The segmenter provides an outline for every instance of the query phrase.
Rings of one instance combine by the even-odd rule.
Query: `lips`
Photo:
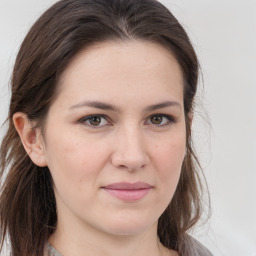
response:
[[[120,182],[122,183],[115,183],[102,187],[102,188],[112,196],[121,200],[130,202],[139,200],[145,197],[148,193],[153,187],[147,183],[142,182],[130,183],[124,182]]]

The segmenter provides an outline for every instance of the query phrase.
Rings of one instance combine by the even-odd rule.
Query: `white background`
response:
[[[255,134],[256,128],[256,0],[161,0],[182,23],[190,36],[200,59],[204,81],[204,90],[199,95],[199,105],[195,119],[194,132],[199,153],[210,188],[212,203],[212,216],[208,224],[197,228],[194,233],[216,256],[256,256],[256,143]],[[0,0],[0,122],[2,123],[6,117],[9,98],[8,84],[13,63],[20,44],[29,28],[42,12],[52,4],[55,0]],[[210,116],[205,122],[201,116],[205,117],[206,113]],[[4,134],[2,129],[0,135]]]

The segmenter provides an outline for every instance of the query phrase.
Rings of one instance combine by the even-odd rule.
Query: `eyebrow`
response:
[[[84,101],[86,102],[82,102],[72,106],[69,108],[70,110],[73,109],[85,107],[91,107],[100,109],[105,110],[109,110],[117,112],[120,112],[120,109],[110,104],[98,101]]]
[[[167,101],[160,103],[156,104],[146,107],[145,111],[152,111],[163,108],[170,107],[174,106],[177,107],[181,108],[181,104],[179,102],[173,101]]]
[[[74,105],[69,108],[70,110],[78,108],[87,107],[91,107],[103,110],[108,110],[121,113],[121,109],[111,104],[98,101],[85,101]],[[181,104],[179,102],[173,101],[166,101],[164,102],[152,105],[149,106],[145,108],[145,112],[153,111],[158,109],[175,106],[181,108]]]

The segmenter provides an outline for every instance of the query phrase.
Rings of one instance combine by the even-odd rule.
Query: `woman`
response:
[[[1,174],[4,178],[0,202],[1,236],[2,242],[9,236],[12,255],[26,256],[59,255],[134,255],[160,256],[175,255],[211,255],[205,248],[186,233],[197,222],[201,214],[200,194],[201,184],[196,170],[197,160],[191,145],[191,127],[198,76],[198,59],[184,30],[172,14],[162,5],[154,0],[62,0],[46,11],[32,27],[22,44],[15,63],[12,80],[12,94],[8,121],[8,130],[1,145]]]

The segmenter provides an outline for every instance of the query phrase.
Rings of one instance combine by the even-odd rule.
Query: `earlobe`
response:
[[[192,126],[193,118],[194,116],[192,112],[189,112],[188,116],[190,128]]]
[[[26,114],[21,112],[18,112],[13,115],[13,121],[15,128],[19,135],[25,150],[33,162],[38,166],[43,167],[47,165],[45,154],[44,146],[42,136],[39,128],[35,128],[33,127],[33,123],[29,120]]]

